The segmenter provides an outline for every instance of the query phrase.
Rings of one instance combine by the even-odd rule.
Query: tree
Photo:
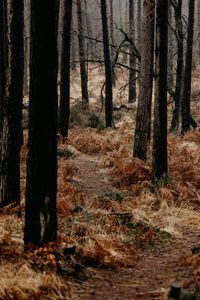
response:
[[[6,1],[1,3],[1,14],[3,17],[4,26],[1,22],[2,29],[4,30],[4,38],[2,40],[3,44],[1,49],[1,60],[2,66],[1,81],[2,85],[1,90],[2,116],[0,131],[0,178],[0,206],[3,206],[12,202],[20,203],[20,159],[21,137],[22,102],[23,94],[23,0],[11,0],[8,2]],[[7,32],[8,37],[5,36]],[[5,30],[7,26],[8,30]]]
[[[29,87],[29,67],[30,49],[30,0],[24,0],[24,95],[28,95]]]
[[[78,24],[78,35],[79,49],[80,67],[81,80],[82,96],[82,100],[88,104],[89,104],[88,88],[87,81],[88,83],[88,79],[85,64],[85,52],[83,38],[83,28],[82,13],[81,0],[77,0],[77,6]]]
[[[134,141],[134,149],[133,153],[134,157],[138,157],[139,159],[146,160],[147,156],[146,156],[150,130],[151,124],[151,110],[152,94],[153,72],[154,43],[154,24],[155,4],[155,0],[144,0],[143,5],[143,17],[142,34],[141,39],[143,47],[141,47],[141,64],[140,87],[139,94],[137,111],[136,120],[135,134]]]
[[[172,27],[173,29],[173,23],[172,6],[169,0],[168,3],[168,88],[172,90],[174,86],[174,69],[174,53],[173,49],[174,43],[174,33]]]
[[[5,96],[4,98],[5,90],[5,76],[6,64],[7,58],[6,60],[7,46],[7,24],[6,20],[7,16],[7,8],[6,1],[4,0],[0,2],[0,45],[1,43],[0,52],[0,132],[1,134],[3,123],[4,114],[5,106],[4,102],[5,100]]]
[[[27,181],[25,198],[25,224],[24,239],[25,245],[31,243],[39,246],[56,239],[57,229],[56,202],[57,180],[57,25],[58,5],[57,0],[39,1],[41,0],[31,0],[31,48],[30,71],[29,116],[29,132],[28,147],[27,170]]]
[[[167,155],[167,69],[168,35],[168,1],[164,0],[158,0],[157,5],[156,37],[156,77],[154,114],[153,141],[152,169],[152,182],[155,187],[161,179],[167,177],[168,170]]]
[[[200,0],[197,0],[197,17],[198,31],[198,35],[200,35]],[[200,39],[198,39],[198,63],[200,63]]]
[[[141,51],[141,36],[142,20],[142,5],[143,0],[137,0],[137,47],[139,51],[140,53]],[[137,61],[138,65],[138,69],[140,70],[140,62],[139,60]]]
[[[88,38],[89,37],[93,36],[93,32],[91,23],[90,14],[88,12],[88,4],[87,0],[84,0],[84,7],[85,21],[85,25]],[[95,53],[94,55],[94,42],[92,40],[88,39],[87,42],[87,57],[90,56],[90,57],[94,57]]]
[[[177,47],[177,54],[176,75],[176,82],[174,100],[175,107],[173,111],[173,113],[171,127],[172,130],[178,130],[180,121],[181,103],[182,80],[183,74],[183,38],[182,17],[182,0],[178,0],[177,5],[176,2],[170,1],[173,5],[175,12],[176,33]]]
[[[129,74],[129,95],[128,102],[131,103],[135,102],[136,100],[136,71],[135,73],[136,65],[136,58],[134,54],[134,50],[130,45],[130,58],[129,63],[130,67]],[[129,21],[130,37],[133,41],[135,38],[134,13],[134,0],[129,0]]]
[[[62,43],[61,64],[61,68],[60,91],[60,95],[59,118],[59,131],[63,138],[67,136],[68,134],[69,123],[70,109],[70,53],[71,45],[70,41],[71,33],[71,29],[72,7],[72,0],[65,0],[64,3],[64,11],[63,20],[62,25],[63,23]]]
[[[113,46],[114,44],[114,33],[113,22],[114,24],[113,15],[113,0],[108,1],[110,2],[110,41]],[[114,70],[114,49],[111,45],[110,50],[112,65],[112,81],[114,87],[116,83],[116,80]]]
[[[182,106],[182,132],[187,132],[190,128],[191,117],[190,114],[190,104],[191,84],[192,62],[193,42],[194,22],[194,16],[195,2],[194,0],[190,0],[189,3],[188,27],[187,38],[187,48],[185,64],[184,79],[183,91]]]
[[[105,71],[105,76],[106,80],[105,85],[105,111],[106,127],[111,127],[112,125],[112,114],[113,102],[112,83],[112,78],[111,63],[110,59],[109,42],[108,32],[107,15],[106,0],[101,0],[101,14],[102,20],[103,40],[104,55]]]

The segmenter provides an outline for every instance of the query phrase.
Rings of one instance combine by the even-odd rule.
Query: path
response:
[[[186,254],[191,252],[191,248],[196,245],[200,244],[200,232],[192,228],[182,229],[183,233],[181,237],[169,240],[160,244],[156,247],[149,250],[141,251],[139,259],[135,264],[134,268],[120,268],[115,270],[107,269],[96,269],[88,268],[86,271],[86,280],[71,282],[71,294],[70,299],[76,300],[80,299],[85,300],[130,300],[139,299],[146,300],[157,299],[166,300],[169,286],[175,281],[182,282],[190,278],[191,272],[190,268],[181,266],[180,261]],[[100,169],[100,164],[98,159],[81,154],[76,160],[77,172],[77,176],[84,186],[85,193],[91,196],[99,195],[104,191],[112,187],[108,173]]]
[[[94,156],[90,156],[82,154],[81,154],[75,159],[75,164],[77,168],[77,172],[76,176],[78,180],[84,188],[84,192],[89,196],[98,196],[100,195],[107,190],[111,189],[112,187],[111,180],[106,169],[101,167],[100,162],[98,157]]]
[[[191,249],[197,242],[199,238],[199,232],[194,232],[193,235],[187,233],[180,239],[170,241],[150,251],[146,251],[141,253],[139,261],[136,263],[134,268],[126,268],[114,270],[92,269],[88,269],[87,273],[87,277],[86,281],[73,283],[71,287],[71,299],[75,300],[82,299],[86,300],[90,299],[95,300],[129,300],[137,299],[148,300],[155,299],[166,300],[169,286],[175,281],[182,282],[189,279],[191,274],[191,268],[181,266],[180,261]]]

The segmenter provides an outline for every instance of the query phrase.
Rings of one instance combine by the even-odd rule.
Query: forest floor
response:
[[[103,71],[92,67],[89,74],[89,91],[91,102],[89,111],[84,111],[80,101],[80,81],[77,70],[72,73],[72,93],[71,126],[68,139],[64,144],[58,137],[58,191],[57,195],[58,225],[58,241],[41,248],[24,252],[23,241],[24,211],[24,196],[26,180],[26,169],[27,139],[25,130],[25,141],[21,155],[21,176],[22,198],[21,204],[15,208],[11,205],[0,210],[0,275],[0,299],[13,299],[18,300],[33,299],[50,300],[73,299],[147,299],[168,299],[168,292],[172,282],[178,282],[187,290],[199,293],[200,284],[200,134],[199,127],[184,135],[177,133],[168,133],[169,181],[161,180],[156,191],[151,190],[151,146],[149,146],[147,162],[143,162],[132,157],[133,134],[134,132],[136,107],[128,111],[124,109],[114,112],[115,128],[104,129],[104,115],[101,109],[100,92],[104,80]],[[199,104],[200,97],[199,82],[200,68],[193,72],[192,115],[200,125]],[[119,105],[126,103],[127,90],[122,88],[126,83],[127,74],[120,71],[118,75],[118,82],[114,92],[114,104]],[[169,104],[169,124],[173,105]]]
[[[172,236],[161,242],[142,247],[138,251],[138,257],[131,267],[113,269],[111,266],[106,268],[102,267],[94,268],[89,267],[85,270],[83,278],[74,279],[70,281],[70,299],[119,299],[168,299],[168,294],[170,285],[175,282],[179,282],[183,286],[194,291],[199,288],[197,281],[194,277],[192,266],[192,249],[196,247],[200,246],[200,237],[199,224],[191,225],[191,223],[177,226],[178,235]],[[97,157],[92,157],[80,154],[76,159],[77,177],[82,182],[86,196],[90,198],[90,201],[99,194],[112,188],[111,181],[107,173],[103,172],[103,177],[99,162]]]

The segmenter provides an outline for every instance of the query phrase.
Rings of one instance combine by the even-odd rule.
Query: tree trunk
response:
[[[174,56],[173,52],[174,44],[174,34],[171,28],[171,26],[173,26],[172,6],[171,5],[170,0],[168,3],[168,24],[170,24],[170,26],[168,26],[168,88],[173,89],[174,85],[173,72],[174,66],[173,61],[174,63]]]
[[[154,28],[155,0],[144,0],[143,5],[143,15],[142,38],[141,59],[141,74],[139,95],[138,102],[136,121],[135,135],[134,142],[134,157],[138,157],[139,159],[146,160],[147,149],[151,124],[151,109],[152,95],[153,73],[153,68],[154,46]]]
[[[20,159],[21,137],[22,104],[23,92],[23,0],[10,0],[3,8],[7,8],[3,11],[5,12],[4,18],[8,23],[8,43],[6,47],[7,52],[4,53],[4,66],[7,65],[5,73],[5,80],[2,87],[1,96],[4,102],[3,120],[0,135],[1,139],[0,146],[0,160],[1,164],[0,171],[0,206],[6,205],[12,202],[20,203]],[[8,13],[8,17],[6,19],[6,9]],[[6,49],[3,45],[2,49]],[[6,21],[5,22],[4,29],[6,25]]]
[[[87,35],[88,37],[92,37],[93,36],[93,32],[91,23],[90,16],[88,12],[88,4],[87,0],[84,0],[85,14],[85,19]],[[93,41],[88,39],[87,42],[88,53],[88,57],[89,57],[93,58],[94,50],[94,45],[93,47],[94,42]]]
[[[81,82],[82,92],[82,96],[83,104],[87,106],[89,104],[88,87],[88,79],[85,64],[85,52],[83,38],[83,28],[82,13],[81,0],[77,0],[77,6],[78,24],[78,34],[79,50],[80,66]],[[87,103],[84,103],[85,102]]]
[[[71,29],[72,7],[72,0],[65,0],[64,3],[64,11],[63,20],[62,41],[61,64],[61,68],[60,91],[60,95],[59,118],[59,131],[63,138],[68,136],[68,131],[69,126],[70,106],[70,51],[71,45],[70,41],[71,35]]]
[[[114,22],[113,15],[113,0],[110,0],[110,41],[113,46],[114,44],[114,31],[113,26]],[[110,51],[112,66],[112,83],[114,87],[116,85],[116,81],[114,69],[114,49],[111,45],[110,50]]]
[[[172,131],[173,130],[178,130],[180,121],[181,103],[182,80],[183,74],[183,39],[182,18],[182,0],[178,0],[178,3],[176,8],[175,9],[175,18],[177,33],[176,39],[177,41],[177,56],[176,77],[176,84],[174,100],[175,108],[174,108],[171,126]]]
[[[197,17],[198,31],[198,36],[200,36],[200,0],[197,0]],[[198,38],[198,62],[200,65],[200,38]]]
[[[136,58],[134,54],[134,48],[133,50],[130,44],[130,53],[129,64],[130,68],[129,73],[129,93],[128,102],[131,103],[135,102],[136,100],[136,72],[134,71],[136,68]],[[130,36],[133,41],[135,38],[134,13],[134,0],[129,0],[129,26]]]
[[[159,185],[161,179],[166,179],[168,171],[167,154],[167,66],[168,32],[168,1],[164,0],[158,0],[157,5],[156,39],[156,85],[155,87],[156,91],[155,96],[154,119],[153,148],[152,163],[152,180],[153,186]]]
[[[137,47],[139,51],[140,54],[141,52],[141,38],[142,22],[142,2],[144,1],[140,0],[137,0]],[[141,65],[139,60],[137,60],[138,68],[139,71],[140,69],[140,65]]]
[[[29,133],[28,148],[27,171],[26,201],[25,212],[25,226],[24,239],[25,245],[31,243],[40,246],[48,242],[56,240],[57,230],[56,203],[57,179],[57,62],[57,32],[58,10],[58,4],[57,0],[39,1],[41,0],[31,0],[31,49],[30,72],[30,97],[29,112]]]
[[[73,14],[74,16],[73,12],[73,8],[72,10],[72,14],[71,25],[71,50],[70,48],[71,56],[71,70],[75,70],[76,68],[76,63],[77,51],[75,40],[75,38],[74,34],[72,34],[74,31],[74,25]]]
[[[112,125],[112,114],[113,102],[112,83],[112,78],[111,63],[110,59],[109,42],[108,32],[107,15],[106,2],[105,0],[101,0],[101,12],[102,20],[103,40],[104,55],[105,71],[105,76],[106,80],[105,87],[105,111],[106,127],[111,127]]]
[[[6,66],[7,40],[7,21],[6,23],[7,15],[7,8],[5,4],[6,2],[6,0],[2,0],[0,3],[0,46],[1,44],[0,51],[0,135],[1,133],[3,124],[5,105],[5,79]],[[1,134],[0,137],[1,139]]]
[[[30,50],[29,52],[30,38],[30,29],[29,31],[30,25],[30,2],[31,1],[28,0],[24,1],[24,82],[23,87],[24,85],[23,91],[24,89],[24,95],[26,95],[27,97],[29,90],[29,58]]]
[[[195,2],[194,0],[190,0],[189,3],[189,11],[188,22],[187,43],[187,48],[185,65],[184,80],[183,90],[182,107],[182,131],[183,133],[189,130],[190,128],[190,103],[191,85],[192,61],[193,43],[194,23],[194,14]]]

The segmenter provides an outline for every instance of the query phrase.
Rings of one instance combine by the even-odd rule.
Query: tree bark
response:
[[[26,245],[30,243],[40,246],[48,242],[56,240],[57,230],[56,201],[57,181],[57,62],[57,33],[58,11],[58,4],[57,0],[39,1],[41,0],[31,0],[31,56],[30,65],[29,126],[28,155],[27,164],[27,181],[26,190],[25,221],[24,241]]]
[[[173,111],[173,113],[171,127],[172,130],[178,130],[180,121],[181,103],[181,99],[183,70],[183,62],[184,64],[183,57],[183,38],[182,17],[182,0],[178,0],[177,6],[175,9],[175,20],[177,32],[176,41],[177,39],[177,56],[176,77],[176,83],[174,101],[175,107]]]
[[[106,80],[105,85],[105,111],[106,127],[111,127],[112,125],[112,114],[113,102],[112,83],[112,78],[111,63],[110,59],[109,42],[108,32],[107,15],[106,2],[105,0],[101,0],[101,12],[102,20],[103,40],[104,55],[105,71],[105,76]]]
[[[82,96],[83,104],[85,101],[87,106],[89,104],[88,87],[88,78],[86,70],[85,61],[85,52],[83,38],[83,28],[82,13],[81,0],[77,0],[77,6],[78,24],[78,35],[79,49],[80,67],[81,80]]]
[[[114,22],[113,15],[113,0],[110,0],[110,41],[113,46],[114,44],[114,30],[113,26]],[[114,87],[116,85],[116,81],[114,69],[114,48],[112,47],[110,47],[111,62],[112,68],[111,66],[112,72],[112,83]]]
[[[134,51],[130,44],[130,51],[129,64],[130,68],[129,73],[129,91],[128,102],[131,103],[135,102],[136,100],[136,71],[135,73],[136,65],[136,58],[134,54]],[[129,25],[130,37],[133,41],[135,39],[134,12],[134,0],[129,0]]]
[[[8,2],[4,2],[4,30],[7,26],[8,42],[4,36],[4,42],[2,49],[4,51],[4,68],[7,67],[3,71],[6,79],[1,78],[3,84],[1,94],[2,100],[4,97],[3,116],[0,137],[1,138],[0,147],[0,206],[3,206],[13,202],[20,203],[20,159],[21,137],[22,104],[23,92],[23,0],[11,0]],[[6,10],[8,13],[8,17],[6,17]],[[8,23],[6,24],[6,19]]]
[[[167,152],[167,69],[168,35],[168,1],[164,0],[158,0],[157,5],[157,11],[156,34],[156,86],[154,114],[154,123],[153,144],[152,167],[152,183],[155,188],[158,184],[159,185],[161,179],[165,179],[168,173]]]
[[[168,1],[168,23],[170,26],[168,26],[168,88],[173,89],[174,85],[174,73],[173,75],[174,69],[174,55],[173,51],[174,47],[174,34],[172,29],[170,27],[173,26],[174,21],[173,23],[172,7],[170,1]]]
[[[64,11],[63,20],[62,41],[61,64],[61,68],[60,91],[60,95],[59,118],[59,131],[63,138],[67,137],[68,135],[69,124],[70,108],[70,53],[71,45],[70,41],[71,37],[71,29],[72,7],[72,0],[64,0]]]
[[[134,149],[133,153],[134,157],[137,157],[142,160],[146,160],[147,156],[147,148],[149,139],[149,135],[151,124],[151,109],[152,95],[153,73],[153,68],[154,46],[154,28],[155,0],[144,0],[143,5],[143,15],[142,38],[141,59],[141,74],[139,95],[136,119],[136,123],[134,143]]]
[[[142,8],[143,0],[137,0],[137,47],[139,51],[140,54],[141,52],[141,39],[142,23]],[[141,65],[139,60],[137,60],[138,68],[140,70]]]
[[[1,43],[0,52],[0,135],[1,133],[3,124],[5,105],[5,80],[6,64],[7,58],[6,60],[7,46],[7,6],[5,5],[6,1],[4,0],[2,0],[0,3],[0,45]]]
[[[198,36],[200,36],[200,0],[197,0],[197,17],[198,31]],[[200,37],[198,40],[198,62],[200,65]]]
[[[30,48],[29,49],[30,43],[30,29],[29,31],[30,25],[30,2],[29,0],[25,0],[24,3],[24,85],[24,95],[26,95],[27,97],[29,90],[29,70]]]
[[[183,133],[189,130],[190,128],[190,105],[191,85],[192,65],[193,44],[194,24],[194,14],[195,2],[194,0],[190,0],[189,3],[188,27],[187,38],[187,48],[185,65],[184,78],[183,90],[182,107],[182,131]]]

